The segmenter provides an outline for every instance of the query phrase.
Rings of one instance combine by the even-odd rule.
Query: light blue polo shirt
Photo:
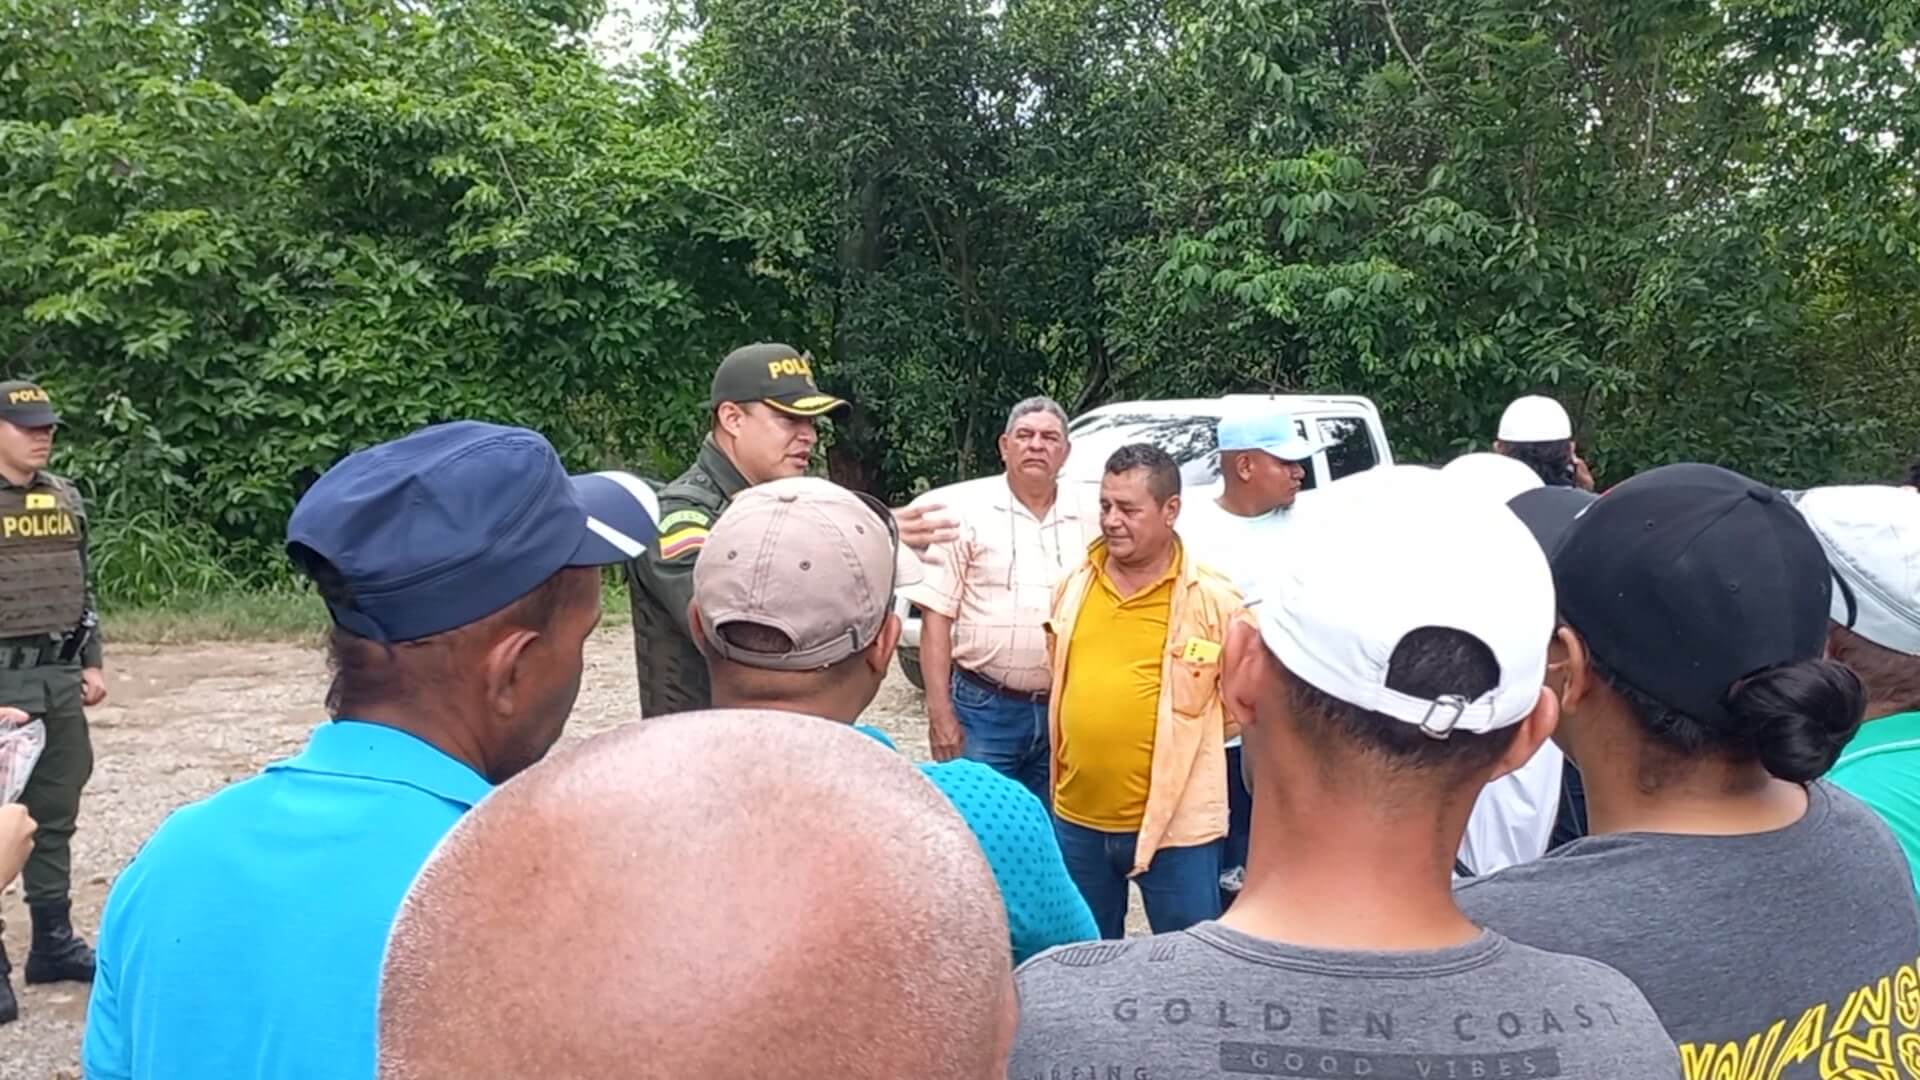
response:
[[[377,991],[385,942],[404,893],[438,842],[491,788],[482,775],[420,739],[388,726],[345,720],[320,725],[301,754],[171,815],[115,882],[103,916],[83,1053],[85,1075],[91,1079],[206,1077],[359,1079],[374,1076]]]
[[[918,763],[917,768],[945,796],[973,832],[991,868],[1006,909],[1012,958],[1016,965],[1051,947],[1098,939],[1100,934],[1089,907],[1067,871],[1048,810],[1024,785],[979,762],[964,759],[938,763]],[[897,750],[886,734],[869,725],[856,724],[855,729]]]

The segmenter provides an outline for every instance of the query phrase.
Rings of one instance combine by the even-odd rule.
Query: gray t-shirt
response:
[[[1463,947],[1404,953],[1332,952],[1287,946],[1207,921],[1186,931],[1145,938],[1064,946],[1036,957],[1016,971],[1022,1015],[1009,1080],[1173,1080],[1249,1076],[1423,1080],[1492,1080],[1496,1078],[1580,1078],[1584,1080],[1675,1080],[1680,1074],[1675,1049],[1643,997],[1622,975],[1592,961],[1542,952],[1487,932]]]
[[[1823,782],[1809,786],[1809,810],[1799,822],[1771,833],[1726,837],[1633,833],[1589,837],[1559,849],[1540,860],[1461,885],[1456,895],[1469,917],[1518,941],[1597,959],[1623,972],[1641,987],[1680,1046],[1688,1078],[1752,1077],[1779,1080],[1920,1076],[1920,911],[1902,853],[1887,828],[1854,798]]]

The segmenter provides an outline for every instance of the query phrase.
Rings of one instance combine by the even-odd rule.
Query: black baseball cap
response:
[[[813,417],[843,412],[851,408],[849,401],[820,392],[814,380],[811,355],[780,343],[760,343],[737,348],[723,359],[713,379],[710,405],[759,402],[794,416]]]
[[[1827,559],[1810,525],[1779,491],[1729,470],[1705,464],[1676,464],[1649,470],[1609,490],[1572,522],[1551,560],[1561,614],[1599,660],[1631,686],[1697,720],[1730,722],[1725,705],[1728,690],[1738,681],[1768,667],[1820,657],[1826,643],[1832,584]]]
[[[1576,518],[1598,498],[1595,494],[1576,488],[1553,485],[1534,488],[1520,493],[1508,500],[1508,507],[1526,526],[1545,553],[1551,557]]]
[[[54,410],[49,395],[38,385],[25,381],[16,380],[0,383],[0,419],[25,428],[54,427],[62,422]]]
[[[569,477],[551,443],[534,431],[469,421],[426,427],[400,439],[349,455],[324,474],[301,498],[288,523],[287,544],[298,560],[301,547],[333,564],[353,596],[351,605],[328,604],[335,623],[362,637],[387,642],[415,640],[471,624],[526,595],[563,568],[610,565],[638,558],[655,539],[659,505],[651,488],[627,473],[602,472]]]

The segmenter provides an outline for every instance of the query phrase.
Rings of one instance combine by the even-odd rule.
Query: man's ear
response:
[[[725,401],[715,408],[715,426],[731,435],[738,435],[746,413],[740,404]]]
[[[1519,724],[1510,747],[1495,763],[1493,771],[1487,778],[1489,782],[1513,772],[1526,764],[1552,735],[1558,724],[1559,702],[1550,689],[1542,687],[1538,694],[1534,708]]]
[[[1177,494],[1170,496],[1163,509],[1167,522],[1171,525],[1176,522],[1179,516],[1182,504],[1182,495]]]
[[[489,708],[498,716],[511,716],[516,713],[525,672],[523,663],[529,651],[542,635],[538,631],[516,627],[495,641],[487,650],[482,663],[483,682]]]
[[[1565,670],[1570,660],[1570,651],[1568,642],[1561,635],[1572,633],[1563,626],[1557,625],[1549,642],[1547,660],[1549,669]]]
[[[1550,660],[1557,656],[1562,657],[1565,675],[1560,697],[1561,711],[1573,712],[1595,692],[1597,677],[1593,671],[1591,655],[1580,636],[1568,626],[1562,625],[1556,630],[1554,642],[1549,651]]]
[[[864,651],[869,668],[883,676],[896,651],[897,645],[902,633],[902,624],[896,613],[889,612],[875,639]]]
[[[1569,656],[1566,646],[1560,639],[1558,626],[1550,639],[1547,652],[1546,679],[1546,687],[1557,694],[1563,691],[1569,666]]]
[[[1236,618],[1229,624],[1221,657],[1220,692],[1227,715],[1244,729],[1258,726],[1257,705],[1262,698],[1272,692],[1269,667],[1271,660],[1256,626],[1244,618]]]

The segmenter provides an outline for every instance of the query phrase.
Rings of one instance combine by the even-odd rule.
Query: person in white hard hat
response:
[[[1554,399],[1538,395],[1527,395],[1514,400],[1502,414],[1494,445],[1495,453],[1519,460],[1535,471],[1546,485],[1572,487],[1593,490],[1593,478],[1577,452],[1570,419],[1565,409]]]

